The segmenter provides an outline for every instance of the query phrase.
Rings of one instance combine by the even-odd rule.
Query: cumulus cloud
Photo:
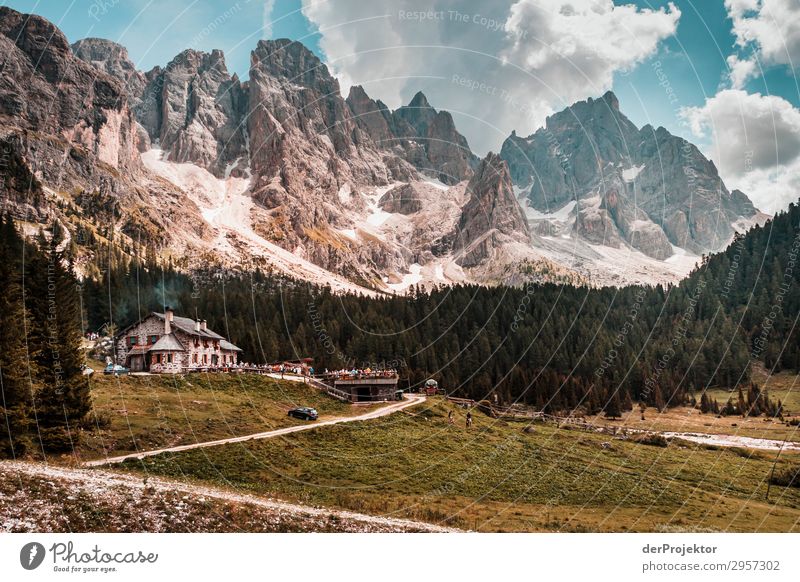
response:
[[[655,52],[660,42],[674,33],[681,11],[672,4],[660,9],[643,9],[630,5],[616,5],[610,0],[511,0],[479,3],[472,0],[434,0],[421,9],[418,0],[325,1],[303,0],[303,14],[321,30],[320,45],[332,69],[341,79],[345,93],[349,84],[361,84],[369,94],[395,108],[409,101],[416,91],[423,90],[433,106],[452,111],[457,125],[477,152],[496,149],[512,129],[524,135],[537,129],[549,114],[588,96],[598,96],[612,87],[614,72],[628,70]]]
[[[757,75],[759,68],[777,65],[786,65],[793,69],[800,67],[800,4],[795,0],[724,0],[728,15],[732,21],[732,31],[736,38],[737,47],[749,53],[744,59],[734,55],[729,61],[731,68],[731,82],[734,88],[740,88],[750,79]]]
[[[707,100],[703,106],[683,109],[681,114],[696,137],[710,138],[711,146],[710,157],[715,161],[726,184],[731,188],[739,188],[750,196],[756,206],[768,212],[775,212],[798,198],[800,182],[800,111],[787,101],[779,97],[726,88]]]

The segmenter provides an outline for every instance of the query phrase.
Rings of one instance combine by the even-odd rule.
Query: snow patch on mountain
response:
[[[528,198],[519,199],[528,220],[544,220],[567,221],[573,213],[573,211],[578,203],[574,200],[567,203],[560,208],[549,213],[543,213],[530,206],[530,202]]]
[[[622,175],[623,179],[627,182],[633,182],[639,174],[645,167],[644,163],[643,165],[637,166],[633,166],[629,168],[622,171]]]
[[[238,263],[250,257],[260,257],[269,262],[272,266],[288,275],[322,285],[329,285],[334,291],[363,293],[372,296],[378,295],[375,291],[364,288],[305,259],[265,239],[255,231],[252,217],[256,207],[249,193],[251,178],[239,178],[228,175],[225,179],[217,178],[207,170],[190,163],[177,163],[164,160],[162,151],[158,148],[153,148],[141,155],[145,167],[185,191],[191,201],[195,203],[204,219],[215,233],[209,249]]]

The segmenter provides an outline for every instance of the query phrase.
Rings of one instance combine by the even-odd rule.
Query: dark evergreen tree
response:
[[[4,216],[0,225],[0,298],[0,421],[3,425],[0,429],[0,456],[16,458],[22,456],[32,448],[31,428],[33,423],[32,396],[33,380],[37,375],[28,360],[25,339],[27,319],[23,301],[19,264],[23,245],[9,217]]]

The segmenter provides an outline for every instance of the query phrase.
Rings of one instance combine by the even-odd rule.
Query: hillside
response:
[[[475,424],[471,430],[464,429],[464,410],[437,400],[411,414],[376,420],[367,427],[343,425],[292,435],[281,441],[263,441],[159,456],[125,463],[129,470],[232,486],[265,495],[406,518],[479,531],[796,531],[800,517],[800,490],[794,488],[773,489],[770,505],[763,501],[774,453],[707,447],[677,440],[665,447],[640,443],[633,439],[559,428],[549,424],[498,421],[474,412]],[[798,454],[787,453],[778,464],[779,471],[800,460]],[[452,410],[456,416],[455,425],[448,424],[447,413]]]
[[[439,532],[447,529],[407,520],[377,517],[351,512],[286,503],[220,488],[208,487],[150,477],[142,478],[96,470],[91,471],[7,461],[0,464],[0,532],[110,532],[215,533],[232,532],[285,533],[308,532]]]
[[[113,377],[95,373],[90,381],[93,408],[86,425],[76,457],[79,461],[152,449],[257,433],[304,423],[286,415],[290,407],[307,406],[317,408],[322,421],[330,418],[361,414],[370,410],[370,406],[354,407],[336,400],[301,382],[275,379],[255,374],[197,374],[186,376],[155,375]]]

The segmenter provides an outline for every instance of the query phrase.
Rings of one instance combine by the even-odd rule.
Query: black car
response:
[[[295,408],[288,411],[288,416],[289,416],[303,420],[318,420],[318,413],[316,409],[308,407],[298,407],[300,408]]]

